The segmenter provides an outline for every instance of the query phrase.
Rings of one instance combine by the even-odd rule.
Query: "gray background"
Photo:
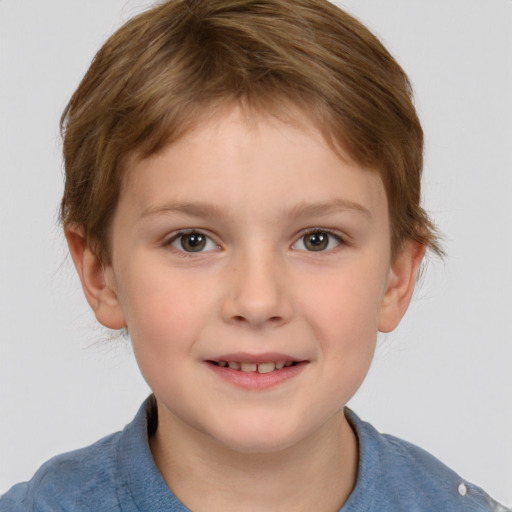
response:
[[[512,2],[508,0],[349,0],[340,3],[376,32],[408,72],[415,87],[418,107],[426,133],[425,203],[446,236],[447,260],[443,263],[433,259],[427,264],[424,279],[402,324],[396,332],[382,338],[370,375],[350,406],[379,428],[422,445],[466,478],[479,484],[504,503],[512,505],[512,335],[509,327],[512,310],[512,205],[512,102]],[[56,453],[80,447],[124,426],[148,393],[125,340],[105,341],[105,333],[98,327],[83,298],[55,218],[62,188],[58,118],[95,52],[110,33],[149,2],[130,0],[25,0],[0,0],[0,493],[19,481],[29,478],[41,463]]]

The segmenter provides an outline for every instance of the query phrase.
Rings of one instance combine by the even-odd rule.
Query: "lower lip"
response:
[[[244,372],[240,370],[235,370],[228,367],[223,367],[207,362],[208,367],[220,377],[231,384],[244,389],[257,391],[271,388],[277,386],[294,377],[304,370],[308,362],[302,362],[293,366],[287,367],[267,373],[249,372]]]

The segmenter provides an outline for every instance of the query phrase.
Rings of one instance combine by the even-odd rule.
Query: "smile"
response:
[[[251,391],[259,391],[276,387],[303,373],[311,361],[294,358],[293,356],[277,353],[255,354],[245,353],[231,353],[204,361],[213,372],[224,381],[239,388]]]
[[[221,360],[219,361],[207,361],[210,363],[219,367],[228,368],[242,372],[266,374],[296,365],[299,362],[293,361],[278,361],[262,362],[258,363],[250,362],[228,361]]]

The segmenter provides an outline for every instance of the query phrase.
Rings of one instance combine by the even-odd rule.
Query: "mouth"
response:
[[[252,391],[261,391],[279,386],[303,373],[310,362],[293,356],[275,352],[258,354],[242,352],[226,354],[204,360],[211,371],[226,382],[242,389]]]
[[[232,370],[248,373],[254,373],[265,374],[275,372],[301,364],[307,363],[304,361],[279,360],[277,361],[253,362],[226,360],[220,360],[208,360],[207,363],[208,363],[221,368],[228,368]]]

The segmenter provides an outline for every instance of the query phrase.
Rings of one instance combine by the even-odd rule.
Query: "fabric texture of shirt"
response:
[[[17,484],[0,498],[0,512],[185,512],[189,511],[166,485],[153,460],[148,443],[148,421],[152,402],[147,400],[139,410],[134,420],[122,431],[111,435],[88,447],[55,457],[43,465],[29,482]],[[346,414],[359,440],[359,465],[356,487],[339,512],[512,512],[494,501],[480,488],[464,480],[427,452],[411,444],[392,436],[380,434],[369,424],[360,420],[353,412],[347,409]]]

